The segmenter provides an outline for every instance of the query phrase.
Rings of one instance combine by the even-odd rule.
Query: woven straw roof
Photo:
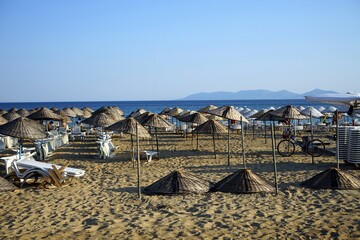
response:
[[[116,107],[104,107],[100,108],[91,114],[94,115],[101,113],[105,113],[113,118],[118,121],[124,119],[123,115],[123,111],[119,109]]]
[[[173,116],[174,117],[178,116],[182,111],[183,113],[183,109],[179,108],[180,107],[176,107],[172,109],[168,112],[169,117],[170,116]]]
[[[91,108],[89,107],[85,107],[81,109],[84,111],[87,111],[92,113],[93,112],[95,111]]]
[[[206,122],[207,120],[208,122],[208,118],[206,117],[201,113],[195,112],[195,113],[188,115],[184,117],[178,118],[180,121],[184,122],[188,122],[201,124]]]
[[[75,116],[82,117],[84,115],[83,110],[80,109],[76,107],[71,107],[70,109],[77,115]]]
[[[46,136],[45,132],[43,132],[43,126],[37,122],[33,120],[24,117],[20,117],[12,121],[0,126],[0,134],[1,134],[18,138],[27,139],[38,139],[45,138]]]
[[[139,124],[135,118],[129,117],[129,118],[119,121],[111,125],[112,126],[107,127],[107,130],[114,131],[115,131],[136,135],[136,124],[138,127],[138,134],[140,138],[151,138],[151,136],[145,127],[143,127],[140,123]]]
[[[107,114],[102,112],[103,113],[94,114],[89,118],[88,118],[83,121],[82,122],[86,124],[89,124],[95,127],[107,127],[115,123],[117,120],[115,119],[111,116]]]
[[[8,112],[17,112],[18,109],[13,107],[14,108],[9,109]]]
[[[309,188],[318,189],[343,189],[341,190],[350,189],[360,189],[360,179],[348,173],[336,168],[330,168],[318,174],[302,183],[302,185]]]
[[[274,110],[270,110],[266,112],[260,116],[256,118],[256,120],[263,121],[274,121],[283,120],[286,118],[281,117],[271,114],[271,113],[275,111]]]
[[[8,113],[8,111],[6,110],[0,109],[0,115],[2,115]]]
[[[147,110],[143,109],[138,109],[134,111],[129,114],[128,117],[132,117],[136,118],[142,114],[148,112]]]
[[[66,114],[68,117],[76,117],[77,116],[75,112],[70,108],[64,108],[63,110]]]
[[[225,118],[227,119],[239,121],[242,119],[243,122],[248,123],[250,122],[239,112],[232,106],[222,106],[224,107],[217,108],[213,110],[209,110],[208,113]]]
[[[270,110],[267,109],[263,109],[254,114],[248,117],[251,118],[255,118],[255,119],[261,116]]]
[[[290,119],[304,119],[307,117],[303,115],[302,115],[299,110],[296,107],[289,105],[282,107],[270,113],[271,115],[276,116],[281,118]]]
[[[3,115],[3,116],[6,120],[11,121],[12,121],[22,116],[15,112],[9,112]]]
[[[5,124],[9,121],[0,115],[0,125],[1,125]]]
[[[144,193],[150,195],[167,195],[178,194],[199,193],[204,193],[208,192],[213,185],[211,182],[201,179],[190,173],[183,171],[174,171],[150,185],[143,190]]]
[[[163,118],[156,114],[150,114],[147,119],[143,122],[141,123],[145,126],[149,126],[153,127],[162,128],[172,127],[173,125],[167,121],[163,119]]]
[[[213,105],[209,105],[205,107],[199,109],[198,112],[205,113],[207,113],[211,110],[217,109],[218,107]]]
[[[270,192],[274,192],[275,188],[268,181],[257,175],[248,169],[241,169],[226,177],[217,183],[212,190],[217,191],[232,193],[251,193]]]
[[[168,114],[171,110],[171,108],[167,107],[163,109],[159,114],[160,115],[168,115]]]
[[[13,191],[17,189],[17,187],[2,177],[0,177],[0,192],[11,191]]]
[[[196,133],[210,133],[221,134],[226,133],[228,132],[227,127],[212,119],[211,119],[200,125],[193,130]]]
[[[147,120],[151,114],[154,114],[152,113],[147,111],[143,113],[139,115],[138,115],[135,117],[134,118],[141,124]]]
[[[83,116],[84,118],[88,118],[92,116],[92,112],[89,111],[85,109],[84,111],[83,109],[84,115]]]
[[[41,109],[27,116],[29,118],[35,120],[58,120],[58,121],[62,120],[62,118],[61,116],[46,108],[41,108]]]
[[[28,110],[24,109],[20,109],[16,112],[23,117],[25,117],[29,115],[30,113]]]

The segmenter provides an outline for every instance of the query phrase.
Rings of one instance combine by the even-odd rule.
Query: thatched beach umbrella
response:
[[[37,122],[33,120],[23,117],[19,117],[19,118],[0,126],[0,134],[13,137],[18,138],[20,139],[19,144],[19,156],[21,159],[22,145],[22,140],[25,139],[38,139],[45,138],[47,135],[42,130],[43,126]]]
[[[134,111],[129,114],[128,117],[132,117],[136,118],[140,115],[146,112],[148,112],[147,110],[143,109],[138,109]]]
[[[61,116],[63,121],[67,121],[65,122],[70,123],[73,121],[71,119],[64,110],[59,110],[55,112],[57,114]]]
[[[337,168],[330,168],[318,174],[302,183],[302,185],[309,188],[318,189],[336,189],[343,190],[360,189],[360,179],[352,175]]]
[[[84,114],[83,110],[80,109],[76,107],[71,107],[70,109],[75,113],[77,117],[82,117]]]
[[[134,118],[141,124],[147,120],[151,114],[154,114],[151,112],[147,111],[143,113],[139,115],[138,115],[135,117]]]
[[[302,114],[306,116],[311,116],[317,118],[323,117],[324,115],[319,111],[315,108],[311,106],[307,108],[306,108],[301,111],[301,115]]]
[[[73,117],[74,118],[78,115],[70,108],[64,108],[63,110],[66,114],[68,117]]]
[[[82,108],[83,111],[87,111],[92,113],[95,111],[91,108],[89,107],[86,107]]]
[[[3,116],[6,120],[11,121],[12,121],[22,116],[15,112],[9,112],[4,114],[3,115]]]
[[[171,110],[171,108],[167,107],[165,108],[159,113],[157,114],[162,115],[168,115],[168,114]]]
[[[241,121],[241,128],[243,123],[244,122],[249,124],[249,121],[239,112],[232,106],[224,106],[213,110],[208,111],[208,113],[227,119],[228,119],[228,165],[230,165],[230,134],[231,120],[237,121]],[[244,165],[245,167],[245,157],[244,146],[243,127],[241,132],[242,148],[242,152]]]
[[[9,108],[8,112],[17,112],[18,110],[18,109],[14,107],[10,109]]]
[[[183,122],[187,122],[194,123],[198,125],[204,123],[209,120],[209,119],[202,114],[203,113],[196,112],[195,113],[182,117],[178,118],[179,120]],[[199,150],[198,145],[198,132],[197,135],[197,150]]]
[[[241,169],[226,177],[217,183],[212,190],[216,191],[241,194],[242,193],[247,193],[274,192],[275,188],[273,187],[271,183],[254,173],[249,169]]]
[[[280,118],[289,119],[295,119],[297,120],[306,119],[306,115],[305,117],[296,107],[289,105],[282,107],[270,113],[272,115]]]
[[[17,187],[13,184],[2,177],[0,177],[0,192],[13,191],[17,189]]]
[[[216,158],[216,151],[215,138],[215,134],[225,134],[227,131],[226,127],[218,122],[212,119],[211,119],[206,122],[200,125],[192,131],[198,134],[212,134],[213,140],[214,154],[215,160]]]
[[[134,151],[133,136],[136,136],[136,138],[151,138],[151,136],[145,127],[142,126],[135,118],[129,117],[127,118],[119,121],[107,127],[107,130],[120,132],[127,133],[131,135],[132,160],[133,159],[134,161]],[[135,135],[138,134],[137,136]]]
[[[5,124],[9,121],[0,115],[0,125],[1,125]]]
[[[209,111],[219,108],[218,107],[213,105],[209,105],[205,107],[199,109],[198,112],[205,113],[209,113]]]
[[[91,125],[95,127],[100,127],[102,128],[107,127],[115,123],[117,121],[113,117],[108,115],[108,114],[101,112],[102,113],[94,114],[89,118],[86,119],[82,121],[83,123]]]
[[[6,110],[0,109],[0,115],[2,115],[8,113],[8,111]]]
[[[47,131],[50,130],[46,128],[48,128],[47,123],[48,120],[62,121],[63,120],[62,116],[61,116],[46,108],[42,108],[37,111],[27,116],[29,118],[35,120],[45,120],[46,122],[45,126],[45,130]]]
[[[182,170],[178,171],[174,171],[145,188],[143,192],[148,195],[170,195],[179,194],[200,193],[204,193],[208,192],[213,185],[211,182],[201,179],[190,173]]]
[[[29,115],[30,113],[28,110],[24,109],[20,109],[16,112],[23,117],[25,117]]]
[[[156,114],[150,114],[148,118],[142,123],[142,125],[147,126],[154,127],[155,129],[156,142],[157,146],[158,158],[160,158],[159,148],[158,139],[157,129],[160,128],[166,128],[173,127],[173,125],[165,120],[163,118]]]
[[[169,111],[167,115],[174,117],[178,116],[178,115],[184,111],[184,110],[178,107],[174,107],[176,108],[173,108]]]

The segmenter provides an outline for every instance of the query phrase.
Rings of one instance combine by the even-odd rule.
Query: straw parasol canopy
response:
[[[5,124],[9,121],[0,115],[0,125],[1,125]]]
[[[214,156],[216,159],[216,149],[215,138],[215,134],[225,134],[227,131],[226,127],[218,122],[212,119],[209,120],[195,128],[193,131],[194,132],[198,134],[212,134],[213,140]]]
[[[173,125],[165,120],[157,114],[153,114],[153,113],[148,116],[148,117],[142,124],[142,125],[147,126],[149,126],[157,128],[166,128],[173,127]]]
[[[46,108],[41,108],[41,109],[27,116],[29,118],[35,120],[52,120],[61,121],[62,119],[62,117],[61,116]]]
[[[271,115],[282,118],[287,119],[300,119],[298,120],[304,119],[307,117],[303,115],[302,115],[299,110],[296,107],[289,105],[282,107],[270,113]]]
[[[92,115],[95,115],[101,113],[105,113],[117,121],[122,120],[124,119],[123,115],[123,111],[119,109],[116,107],[103,107],[99,109],[92,113]]]
[[[35,121],[28,118],[23,117],[19,117],[19,118],[0,126],[0,134],[11,136],[16,138],[27,139],[38,139],[45,138],[47,135],[42,131],[43,127],[42,125]]]
[[[198,112],[204,113],[208,113],[210,111],[218,108],[218,107],[213,105],[209,105],[205,107],[199,109]]]
[[[143,113],[139,115],[138,115],[135,117],[134,118],[141,124],[147,120],[151,114],[154,114],[152,113],[147,111]]]
[[[139,124],[135,118],[129,117],[129,118],[122,120],[119,121],[107,127],[107,130],[112,131],[114,131],[126,133],[133,135],[136,135],[136,126],[138,126],[138,137],[143,138],[151,138],[151,136],[148,132],[146,128],[144,128],[140,123]]]
[[[217,183],[212,190],[217,191],[231,193],[251,193],[270,192],[274,192],[275,190],[274,186],[266,180],[254,173],[249,169],[241,169],[226,177]]]
[[[80,109],[76,107],[71,107],[70,109],[75,113],[77,117],[82,117],[84,115],[83,110]]]
[[[107,127],[115,123],[117,121],[113,117],[103,112],[97,114],[93,114],[90,118],[84,119],[86,120],[82,121],[83,123],[91,125],[95,127]]]
[[[278,116],[272,114],[273,111],[274,113],[274,110],[269,110],[267,111],[258,117],[257,116],[256,120],[261,121],[273,121],[284,120],[285,118]]]
[[[171,108],[167,107],[163,109],[159,114],[160,115],[168,115],[168,114],[171,110]]]
[[[208,118],[203,115],[202,113],[196,112],[194,113],[193,113],[189,115],[183,117],[179,117],[178,119],[183,122],[189,122],[194,123],[201,124],[209,120],[208,119]]]
[[[56,112],[60,110],[59,108],[53,107],[49,109],[52,110],[50,111]]]
[[[91,108],[89,107],[85,107],[81,109],[84,111],[87,111],[92,113],[93,112],[95,111]]]
[[[64,110],[59,110],[55,112],[57,114],[61,116],[64,122],[65,121],[69,123],[72,122],[72,121],[69,116],[68,116]]]
[[[0,109],[0,115],[2,115],[8,113],[8,111],[6,110]]]
[[[28,110],[24,109],[20,109],[16,112],[23,117],[25,117],[29,115],[30,113]]]
[[[318,174],[302,183],[302,185],[309,188],[318,189],[338,189],[342,190],[349,189],[347,190],[356,189],[360,189],[360,179],[351,175],[351,174],[345,172],[337,168],[330,168]]]
[[[169,117],[170,116],[175,117],[177,116],[184,111],[184,110],[178,107],[176,107],[172,109],[168,112]]]
[[[9,112],[3,115],[3,116],[6,120],[11,121],[12,121],[22,116],[15,112]]]
[[[75,117],[78,115],[70,108],[64,108],[63,111],[65,112],[68,117]]]
[[[249,124],[249,121],[239,112],[232,106],[222,106],[224,107],[220,107],[213,110],[209,110],[208,113],[230,120],[240,121],[241,120],[244,122]]]
[[[143,109],[138,109],[134,111],[129,114],[128,117],[132,117],[136,118],[142,114],[148,112],[147,110]]]
[[[200,193],[204,193],[208,192],[213,185],[211,182],[201,179],[190,173],[181,170],[179,171],[174,171],[150,185],[143,190],[144,193],[150,195],[168,195],[179,194]]]
[[[308,116],[312,115],[311,116],[313,117],[318,118],[325,116],[322,113],[315,108],[311,106],[307,108],[306,108],[301,111],[301,114]]]
[[[174,118],[176,118],[181,121],[180,119],[184,117],[188,116],[194,113],[195,113],[195,111],[189,110],[185,110],[179,114]]]
[[[10,109],[9,108],[8,112],[17,112],[18,110],[18,109],[14,107]]]
[[[0,177],[0,192],[13,191],[17,189],[17,187],[2,177]]]
[[[89,111],[85,109],[86,110],[83,110],[84,114],[83,117],[85,118],[89,118],[90,116],[91,118],[92,112]]]

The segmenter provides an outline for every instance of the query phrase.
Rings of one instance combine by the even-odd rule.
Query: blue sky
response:
[[[184,1],[39,1],[0,0],[0,77],[1,85],[0,102],[27,101],[153,100],[178,99],[197,92],[232,91],[260,89],[279,90],[285,89],[299,93],[318,88],[340,92],[360,91],[360,0],[319,1],[249,1]]]

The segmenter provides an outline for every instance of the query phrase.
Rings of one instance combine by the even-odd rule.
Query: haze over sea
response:
[[[304,99],[285,99],[281,100],[183,100],[161,101],[104,101],[70,102],[27,102],[5,103],[0,103],[0,109],[9,109],[13,107],[19,109],[23,108],[30,109],[41,107],[54,108],[79,107],[77,108],[89,107],[95,110],[104,106],[116,106],[125,111],[126,115],[137,109],[142,108],[150,112],[158,113],[166,107],[179,107],[185,110],[196,110],[209,105],[222,106],[229,105],[237,107],[247,107],[251,109],[261,110],[261,109],[273,107],[278,108],[286,105],[303,106],[312,106],[316,107],[321,106],[327,106],[326,104],[309,102]]]

